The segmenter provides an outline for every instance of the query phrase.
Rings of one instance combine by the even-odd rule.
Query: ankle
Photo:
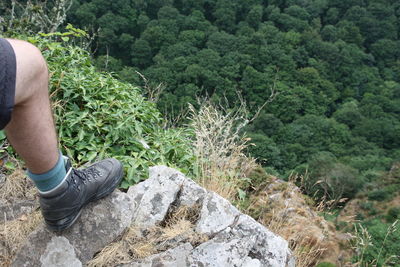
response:
[[[28,170],[27,174],[35,184],[38,189],[40,193],[44,193],[54,189],[58,187],[65,179],[67,171],[66,168],[65,160],[63,156],[60,151],[59,156],[57,162],[54,167],[47,171],[47,172],[39,174],[32,173],[32,172]]]

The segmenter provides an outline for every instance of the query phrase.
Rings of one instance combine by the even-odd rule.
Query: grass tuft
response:
[[[17,219],[11,221],[7,221],[0,226],[0,266],[10,266],[13,258],[27,237],[43,220],[40,211],[35,211],[33,213],[21,216]]]
[[[138,259],[142,259],[155,254],[160,253],[174,247],[182,243],[190,242],[194,247],[208,240],[207,236],[196,233],[194,230],[198,214],[198,207],[191,208],[187,207],[180,207],[171,211],[167,216],[165,221],[159,225],[149,229],[142,229],[135,227],[130,227],[122,236],[119,240],[108,245],[95,256],[87,265],[90,267],[102,267],[111,266],[128,263]]]
[[[11,174],[12,175],[7,176],[6,180],[0,188],[0,199],[10,201],[14,199],[34,199],[37,191],[36,190],[32,183],[27,177],[24,171],[20,169],[18,169]]]
[[[243,106],[236,111],[228,111],[221,107],[219,107],[209,101],[205,101],[197,111],[193,106],[189,107],[191,114],[191,127],[194,129],[195,139],[193,143],[196,159],[196,175],[198,180],[201,185],[209,190],[217,193],[223,197],[231,201],[235,200],[239,190],[242,186],[248,176],[257,165],[254,159],[247,156],[244,152],[249,144],[249,138],[244,137],[241,133],[243,129],[247,124],[246,113]]]

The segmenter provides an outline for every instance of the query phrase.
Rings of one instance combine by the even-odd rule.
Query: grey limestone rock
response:
[[[276,235],[247,215],[242,214],[238,220],[236,225],[232,226],[230,230],[230,234],[245,240],[249,240],[252,244],[252,248],[249,252],[252,258],[256,258],[261,262],[262,266],[286,266],[292,257],[287,241]]]
[[[0,173],[0,187],[3,185],[6,179],[6,175],[2,173]]]
[[[203,201],[207,194],[207,191],[191,180],[187,179],[183,185],[181,189],[181,190],[179,198],[179,205],[185,206],[192,207],[196,205],[200,205]]]
[[[232,236],[232,238],[216,237],[200,245],[192,251],[188,258],[189,266],[219,266],[242,266],[244,261],[248,255],[251,248],[251,244],[249,240],[245,240],[238,238]]]
[[[129,264],[123,265],[123,267],[154,267],[152,266],[172,267],[187,266],[187,257],[193,248],[190,243],[185,243],[175,248],[166,251],[146,258],[138,261],[133,262]]]
[[[77,258],[75,253],[74,248],[65,237],[58,237],[54,236],[47,245],[46,250],[40,258],[41,266],[44,267],[50,266],[59,267],[81,267],[82,263]]]
[[[247,215],[240,214],[232,224],[217,234],[210,240],[202,244],[193,250],[188,259],[190,266],[197,266],[201,263],[205,266],[271,266],[275,267],[286,266],[291,257],[291,253],[285,240],[271,232]]]
[[[24,214],[28,214],[30,213],[38,207],[38,204],[36,200],[18,200],[11,203],[7,202],[0,202],[0,223],[16,219],[20,216]]]
[[[200,217],[196,227],[196,231],[200,233],[211,235],[216,233],[224,229],[230,225],[233,224],[236,218],[240,213],[235,207],[230,204],[227,200],[212,192],[209,192],[203,202]]]
[[[243,263],[242,266],[243,267],[262,267],[262,265],[260,261],[256,259],[253,259],[249,257],[246,257],[246,258]]]
[[[289,266],[294,266],[294,259],[285,240],[273,233],[250,217],[243,214],[226,200],[213,192],[209,192],[176,170],[163,166],[150,167],[150,178],[130,188],[127,193],[116,191],[108,197],[94,203],[90,203],[83,211],[78,221],[69,229],[61,233],[52,233],[42,225],[31,234],[16,257],[13,266],[79,266],[84,265],[100,250],[120,236],[130,225],[145,232],[154,226],[159,226],[166,222],[173,210],[182,206],[197,207],[193,210],[199,212],[191,222],[193,226],[188,232],[192,232],[194,236],[199,236],[198,242],[192,240],[184,235],[180,235],[156,245],[158,253],[143,259],[134,261],[124,266],[129,267],[144,266],[163,266],[167,267],[178,266],[236,266],[247,267],[270,266],[274,267]],[[201,241],[204,235],[208,236],[208,241]]]
[[[43,223],[34,232],[30,234],[26,242],[17,254],[12,266],[40,266],[40,260],[46,253],[46,249],[51,242],[55,245],[54,250],[58,252],[59,257],[67,257],[69,252],[62,249],[57,250],[57,245],[61,244],[60,242],[54,243],[54,238],[59,235],[66,239],[74,249],[78,259],[84,264],[91,259],[95,253],[116,239],[130,224],[132,219],[133,209],[132,201],[126,194],[119,191],[115,191],[108,197],[90,204],[83,210],[82,214],[76,223],[68,230],[58,233],[48,230]]]
[[[148,179],[137,186],[134,186],[129,189],[127,195],[134,199],[136,209],[134,212],[133,226],[148,227],[154,226],[164,220],[170,206],[176,199],[178,194],[186,179],[183,174],[171,168],[163,166],[159,166],[150,168],[150,174]]]

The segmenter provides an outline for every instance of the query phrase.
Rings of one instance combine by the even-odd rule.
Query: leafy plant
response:
[[[40,48],[47,61],[51,75],[50,87],[55,119],[62,151],[75,161],[78,166],[100,159],[108,157],[115,157],[124,163],[126,174],[121,186],[125,188],[146,178],[148,167],[157,164],[170,165],[179,168],[186,173],[191,172],[193,157],[189,144],[190,131],[186,129],[164,129],[162,117],[154,104],[148,101],[142,96],[139,88],[117,80],[111,74],[98,72],[92,64],[88,52],[75,46],[71,46],[64,42],[49,41],[49,36],[74,37],[72,36],[83,34],[70,27],[71,34],[59,33],[28,38],[28,40]]]

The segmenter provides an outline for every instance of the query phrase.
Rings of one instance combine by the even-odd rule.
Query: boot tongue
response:
[[[54,188],[48,191],[42,192],[43,191],[39,191],[40,196],[44,197],[45,198],[49,198],[57,196],[62,194],[67,189],[69,185],[67,179],[71,174],[72,168],[70,167],[66,175],[61,183]]]

